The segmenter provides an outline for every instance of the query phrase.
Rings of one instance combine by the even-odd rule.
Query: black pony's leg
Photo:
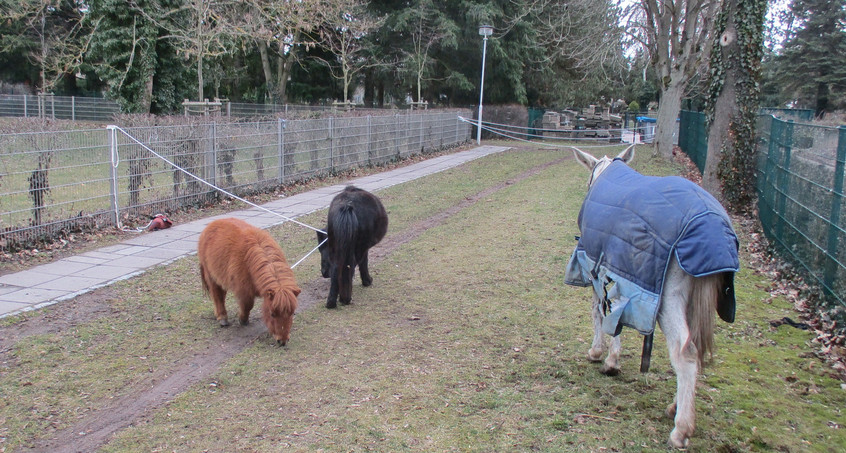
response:
[[[329,294],[327,299],[326,308],[332,309],[337,307],[337,300],[339,291],[339,287],[338,278],[339,276],[337,267],[333,265],[329,273],[330,277],[330,287]]]
[[[339,275],[338,281],[339,287],[338,291],[339,295],[339,300],[342,305],[347,305],[351,303],[352,283],[353,279],[354,267],[351,265],[345,265],[338,269]]]
[[[369,273],[368,262],[368,253],[366,250],[363,257],[358,264],[362,285],[362,286],[367,287],[372,285],[372,278]]]

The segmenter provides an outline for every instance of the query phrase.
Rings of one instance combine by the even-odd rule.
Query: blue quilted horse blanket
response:
[[[681,177],[655,177],[642,175],[616,159],[593,183],[581,208],[578,220],[581,236],[568,264],[565,280],[567,284],[578,286],[593,286],[599,296],[606,294],[612,308],[603,321],[603,332],[617,336],[623,326],[630,326],[645,335],[653,333],[665,276],[671,259],[675,258],[684,271],[695,277],[739,270],[738,241],[726,211],[716,199],[699,186]],[[734,312],[733,284],[729,278],[731,287],[731,318]]]

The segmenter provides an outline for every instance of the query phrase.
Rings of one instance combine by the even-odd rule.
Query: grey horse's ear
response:
[[[623,151],[616,157],[626,163],[630,162],[634,158],[635,152],[635,146],[636,145],[632,144]]]
[[[577,160],[584,166],[590,170],[593,170],[599,161],[599,159],[597,159],[591,155],[580,150],[579,148],[571,147]]]

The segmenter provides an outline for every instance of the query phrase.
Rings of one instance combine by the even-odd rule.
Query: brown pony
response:
[[[285,345],[289,338],[298,296],[301,291],[281,249],[267,232],[234,217],[212,221],[201,233],[198,245],[201,278],[204,292],[211,295],[215,308],[215,316],[222,327],[228,326],[225,298],[227,291],[231,291],[237,296],[239,307],[239,320],[242,325],[249,324],[249,315],[256,297],[263,297],[262,317],[269,331],[281,346]]]

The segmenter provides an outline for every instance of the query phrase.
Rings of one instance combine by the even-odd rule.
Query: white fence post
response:
[[[109,125],[107,128],[107,133],[110,156],[110,194],[112,222],[116,227],[120,227],[120,223],[118,199],[117,169],[119,158],[117,140],[117,126]]]
[[[330,116],[328,119],[328,128],[329,144],[329,148],[330,160],[329,158],[330,171],[333,171],[335,168],[335,161],[334,144],[333,121],[334,117]]]
[[[217,138],[216,121],[211,122],[211,153],[208,165],[208,169],[209,181],[213,184],[217,185],[217,173],[218,151],[219,147],[218,145]]]
[[[279,143],[279,185],[285,184],[285,120],[279,118],[276,123],[276,132],[277,140]]]
[[[371,115],[367,115],[367,159],[368,165],[372,165],[372,152],[373,148],[372,143],[372,119]]]

